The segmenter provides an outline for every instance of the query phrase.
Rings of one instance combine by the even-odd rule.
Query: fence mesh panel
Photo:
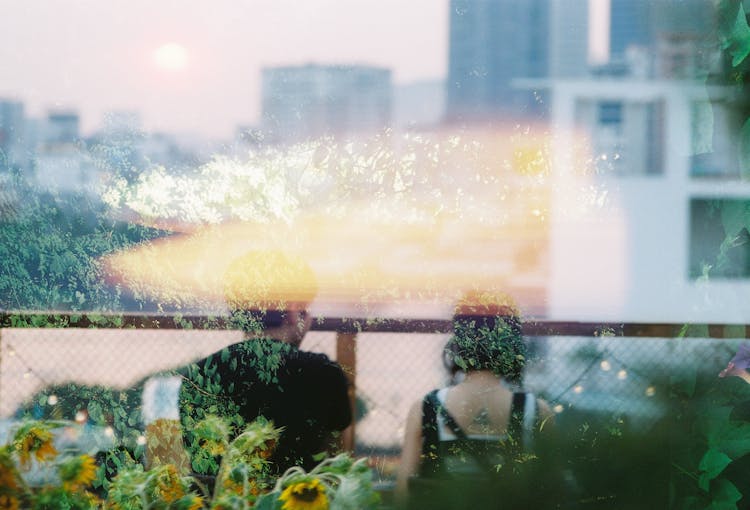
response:
[[[561,421],[570,413],[580,412],[616,416],[636,424],[656,421],[665,413],[669,375],[693,365],[705,371],[718,373],[738,349],[741,339],[585,337],[556,336],[552,337],[527,337],[530,355],[523,386],[546,399]],[[0,334],[0,418],[7,423],[22,404],[45,386],[68,382],[124,388],[156,372],[178,366],[216,351],[243,338],[238,331],[210,330],[109,329],[1,329]],[[450,335],[415,333],[361,333],[357,336],[356,367],[356,453],[379,459],[382,476],[391,477],[399,453],[405,420],[410,406],[431,389],[448,384],[451,376],[442,364],[442,350]],[[325,353],[334,360],[336,355],[336,332],[317,331],[307,334],[301,349]]]

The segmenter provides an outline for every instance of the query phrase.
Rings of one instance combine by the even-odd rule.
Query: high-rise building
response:
[[[589,13],[588,2],[583,0],[550,0],[549,68],[549,76],[554,79],[578,78],[586,76],[588,72],[588,49]]]
[[[390,125],[392,94],[391,71],[383,68],[364,66],[310,65],[269,68],[262,71],[262,129],[268,140],[276,142],[294,142],[329,135],[345,136],[376,131]]]
[[[24,108],[23,103],[13,100],[4,100],[0,99],[0,172],[9,170],[16,170],[25,168],[29,159],[27,155],[25,137],[25,125]]]
[[[653,37],[652,8],[653,0],[610,0],[610,57],[612,61],[623,62],[628,59],[628,53],[636,49],[645,49],[653,46]]]
[[[714,45],[716,12],[712,2],[705,0],[610,0],[610,18],[609,22],[610,40],[610,62],[613,66],[622,68],[629,74],[644,77],[675,78],[683,79],[696,77],[705,71],[711,56],[709,46]]]
[[[549,0],[451,0],[446,117],[449,122],[461,121],[488,120],[499,118],[536,116],[546,108],[536,91],[518,86],[515,80],[527,78],[545,78],[549,73]]]
[[[707,0],[660,0],[652,6],[655,28],[655,73],[657,77],[672,79],[680,79],[701,78],[716,70],[711,68],[722,61],[717,54],[719,50],[716,39],[717,29],[717,10],[713,3]]]
[[[47,125],[46,142],[53,144],[74,144],[80,140],[80,134],[79,130],[80,120],[77,112],[64,110],[66,111],[49,111],[47,119]]]

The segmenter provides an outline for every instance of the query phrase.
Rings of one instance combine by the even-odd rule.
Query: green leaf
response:
[[[740,2],[737,10],[737,14],[725,44],[729,48],[732,59],[732,65],[736,67],[743,62],[750,52],[750,28],[748,25],[744,9]]]
[[[728,423],[716,423],[716,427],[709,429],[707,436],[709,446],[723,452],[731,457],[735,459],[750,453],[750,423],[729,421]]]
[[[90,401],[87,407],[88,414],[90,419],[94,422],[101,425],[104,421],[104,417],[101,405],[100,403],[95,401]]]
[[[732,462],[732,459],[722,452],[714,449],[709,449],[700,461],[699,468],[703,473],[701,479],[705,475],[709,481],[715,478]]]
[[[672,391],[678,394],[682,394],[688,397],[692,397],[695,392],[697,375],[695,370],[686,369],[676,374],[670,376],[670,383]]]
[[[697,433],[707,441],[709,448],[724,451],[716,446],[726,436],[727,430],[733,425],[730,425],[729,418],[732,408],[728,406],[719,406],[712,408],[702,409],[702,413],[695,418],[694,426]]]
[[[280,510],[282,505],[281,501],[279,499],[279,494],[275,492],[271,492],[263,495],[258,498],[255,503],[254,510]]]
[[[745,201],[735,200],[728,200],[723,202],[721,210],[721,219],[725,232],[726,236],[732,238],[738,235],[742,229],[750,224],[750,211]]]
[[[720,479],[715,482],[714,490],[711,492],[712,500],[710,508],[715,509],[722,509],[727,508],[736,509],[736,502],[742,498],[742,494],[736,487],[736,486],[727,480]]]

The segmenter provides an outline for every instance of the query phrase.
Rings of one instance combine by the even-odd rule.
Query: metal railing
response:
[[[535,320],[523,324],[524,335],[532,351],[526,381],[558,410],[573,408],[647,416],[657,414],[656,398],[665,393],[654,374],[669,372],[673,367],[702,362],[711,371],[727,362],[740,339],[750,338],[750,324],[606,323]],[[72,378],[97,366],[109,376],[102,384],[125,384],[134,377],[147,375],[158,364],[181,363],[204,355],[243,338],[224,317],[126,314],[18,313],[0,313],[0,415],[14,410],[10,402],[19,402],[45,385]],[[448,379],[439,356],[451,330],[451,320],[330,317],[317,317],[302,349],[325,352],[343,367],[351,382],[350,405],[358,419],[346,449],[393,462],[397,458],[403,422],[409,404],[433,387],[444,384]],[[127,380],[111,367],[141,370]],[[89,358],[89,350],[110,351],[106,360]],[[160,354],[143,354],[156,345],[163,344]],[[384,473],[393,467],[381,466]]]

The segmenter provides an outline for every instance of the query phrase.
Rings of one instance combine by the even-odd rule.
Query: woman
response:
[[[455,333],[445,353],[466,375],[455,385],[431,392],[412,406],[407,419],[404,443],[397,483],[397,495],[402,503],[408,499],[434,508],[436,503],[447,508],[472,505],[467,496],[484,499],[483,504],[487,508],[486,496],[476,490],[478,480],[490,481],[484,488],[497,489],[499,479],[510,479],[519,472],[518,466],[531,457],[534,432],[545,427],[552,415],[547,404],[530,393],[514,392],[511,386],[519,384],[526,357],[518,315],[512,306],[505,305],[486,293],[475,293],[465,297],[458,305],[453,320]],[[465,492],[454,484],[460,484],[471,483],[471,490]],[[435,495],[435,489],[445,487],[445,494]],[[435,498],[428,503],[424,498],[428,492]],[[451,495],[458,499],[448,501],[446,494]]]

